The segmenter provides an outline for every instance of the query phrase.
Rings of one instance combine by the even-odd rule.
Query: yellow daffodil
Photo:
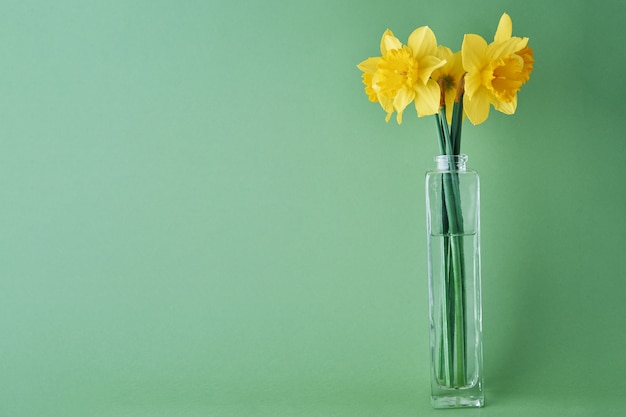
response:
[[[387,122],[395,110],[397,113],[397,122],[401,125],[403,112],[408,105],[413,102],[419,117],[436,114],[439,107],[440,88],[436,81],[431,78],[433,71],[447,63],[437,56],[437,47],[436,38],[431,29],[425,26],[417,29],[409,37],[407,45],[403,45],[393,34],[390,30],[386,30],[382,37],[380,46],[381,56],[368,58],[357,66],[363,73],[364,88],[371,102],[378,102],[387,113],[386,120]]]
[[[512,37],[512,22],[509,16],[505,13],[501,18],[492,43],[488,44],[481,36],[473,34],[465,35],[462,46],[462,56],[463,66],[466,71],[465,82],[464,108],[468,117],[473,124],[480,124],[487,119],[491,104],[497,110],[507,114],[514,114],[517,104],[517,93],[523,84],[529,79],[533,66],[532,49],[527,46],[528,38]]]
[[[445,65],[433,71],[431,77],[438,82],[444,94],[446,109],[446,116],[448,123],[451,123],[453,107],[460,81],[465,73],[462,63],[461,55],[461,51],[454,53],[448,48],[444,46],[438,46],[436,56],[446,61]]]

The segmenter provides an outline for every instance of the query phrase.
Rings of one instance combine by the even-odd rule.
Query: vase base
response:
[[[432,407],[436,409],[449,408],[478,408],[484,406],[484,396],[470,396],[448,395],[443,396],[435,396],[431,397],[431,403]]]

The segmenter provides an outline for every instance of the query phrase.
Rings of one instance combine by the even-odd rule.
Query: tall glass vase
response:
[[[431,375],[431,403],[434,408],[483,407],[484,401],[482,342],[482,317],[480,261],[480,200],[479,177],[477,173],[466,168],[467,155],[442,155],[435,158],[436,168],[426,174],[426,197],[428,256]]]

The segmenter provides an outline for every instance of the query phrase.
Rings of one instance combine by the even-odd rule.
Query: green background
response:
[[[622,1],[384,1],[27,1],[0,2],[0,417],[70,416],[362,416],[480,415],[485,416],[616,416],[626,414],[626,335],[625,278],[626,216],[623,18],[626,6]],[[521,91],[516,116],[493,113],[484,125],[464,127],[463,149],[482,178],[482,231],[486,408],[478,410],[432,411],[429,404],[426,250],[423,178],[437,152],[434,121],[407,110],[403,126],[384,122],[384,111],[367,100],[356,64],[377,53],[381,34],[388,27],[403,41],[417,26],[430,25],[441,43],[458,50],[464,33],[477,33],[491,40],[501,13],[512,15],[514,34],[530,37],[537,61],[531,80]]]

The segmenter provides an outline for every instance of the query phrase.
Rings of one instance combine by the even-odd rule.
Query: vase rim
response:
[[[450,170],[452,165],[453,169],[460,170],[465,170],[468,157],[466,154],[451,155],[447,155],[438,155],[433,158],[436,164],[438,170]]]
[[[435,161],[436,161],[442,158],[448,159],[453,158],[465,159],[466,160],[468,159],[468,155],[464,154],[457,154],[453,155],[443,154],[439,154],[441,155],[437,155],[434,157]]]

